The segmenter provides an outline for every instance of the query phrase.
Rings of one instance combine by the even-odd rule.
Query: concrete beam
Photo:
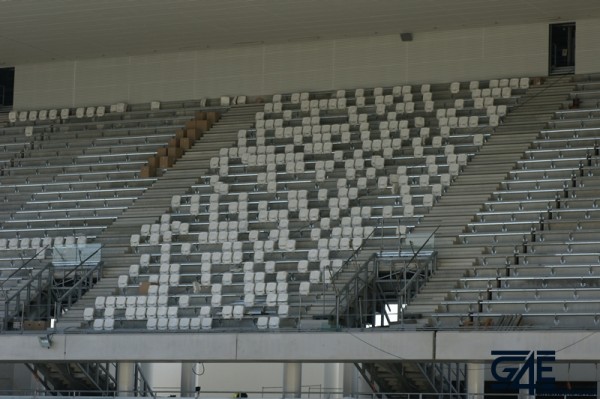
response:
[[[194,362],[335,362],[376,361],[449,361],[486,362],[492,359],[491,350],[556,350],[557,361],[597,362],[600,357],[600,335],[592,331],[524,331],[520,332],[464,331],[398,331],[383,329],[378,331],[326,332],[202,333],[144,333],[56,334],[52,336],[53,345],[49,350],[41,348],[38,341],[39,334],[25,334],[19,335],[3,334],[0,338],[0,358],[4,361],[24,362],[35,361],[85,361]]]
[[[575,361],[579,362],[596,361],[600,358],[600,334],[596,331],[508,331],[492,331],[480,332],[472,331],[437,332],[435,345],[436,351],[436,361],[453,361],[460,360],[481,362],[492,360],[491,350],[556,350],[556,360],[560,362]]]
[[[396,361],[400,359],[420,360],[431,359],[433,355],[434,332],[403,332],[387,330],[380,332],[340,332],[224,333],[138,333],[80,334],[56,334],[52,336],[52,348],[42,349],[37,341],[40,334],[14,335],[3,335],[0,339],[0,358],[4,361],[82,361],[86,360],[105,361],[176,362],[287,362],[291,361],[312,362],[351,362],[356,359]]]

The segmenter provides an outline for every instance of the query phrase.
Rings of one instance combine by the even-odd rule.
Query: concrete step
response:
[[[436,239],[437,259],[437,271],[406,308],[405,315],[421,315],[421,323],[426,323],[428,315],[438,310],[439,303],[447,297],[450,290],[457,285],[459,279],[472,267],[485,248],[476,245],[468,246],[459,243],[458,236],[490,197],[492,193],[507,176],[536,138],[573,87],[573,83],[564,83],[560,78],[547,81],[545,85],[531,89],[521,98],[517,107],[505,117],[504,123],[499,126],[472,161],[467,165],[435,207],[424,218],[421,224],[415,227],[414,233],[430,233],[437,226],[442,226],[438,231],[442,238]]]
[[[60,328],[71,326],[80,326],[82,319],[83,311],[85,307],[93,306],[97,295],[114,295],[118,292],[117,281],[119,276],[128,273],[129,266],[139,260],[139,255],[131,253],[129,247],[129,237],[140,230],[142,224],[155,222],[169,208],[172,196],[176,194],[184,194],[207,172],[206,168],[198,167],[203,161],[219,155],[219,150],[224,147],[229,147],[236,140],[238,130],[249,128],[254,123],[255,113],[263,106],[252,106],[232,107],[191,149],[187,151],[173,167],[166,170],[147,191],[110,226],[98,237],[97,241],[106,245],[111,251],[104,251],[103,258],[104,263],[103,272],[103,278],[70,309],[56,324]]]

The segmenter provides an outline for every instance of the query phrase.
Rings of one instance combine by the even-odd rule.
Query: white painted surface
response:
[[[467,388],[468,398],[474,398],[472,399],[480,398],[485,391],[484,382],[485,384],[485,372],[486,368],[487,368],[485,364],[471,363],[467,363]]]
[[[272,333],[146,334],[92,334],[54,335],[52,349],[40,350],[36,335],[4,335],[0,341],[0,358],[6,361],[87,360],[101,361],[105,360],[124,361],[135,360],[145,362],[176,361],[236,362],[282,362],[295,360],[305,362],[330,362],[422,360],[455,361],[491,361],[491,350],[556,350],[558,361],[596,362],[600,357],[600,335],[592,331],[516,331],[504,332],[482,331],[442,331],[435,333],[431,331],[397,331],[388,330],[361,332],[304,332]]]
[[[436,335],[436,359],[441,361],[461,358],[473,361],[491,361],[493,358],[491,354],[491,350],[556,350],[556,361],[584,361],[594,362],[600,358],[600,335],[592,331],[542,331],[478,332],[456,331],[454,332],[441,332]]]
[[[297,362],[287,362],[283,364],[283,369],[282,384],[283,398],[297,398],[301,397],[302,391],[302,364]]]
[[[107,360],[153,362],[169,361],[244,362],[284,362],[294,360],[306,362],[341,362],[359,359],[368,360],[429,359],[433,357],[434,332],[397,332],[388,330],[384,332],[363,332],[341,333],[332,332],[246,333],[231,333],[121,334],[117,333],[105,334],[86,334],[54,335],[52,348],[40,351],[37,335],[4,335],[0,341],[0,358],[6,360],[17,360],[21,361],[34,360],[76,360],[91,359],[95,361]]]
[[[576,22],[576,47],[575,51],[576,59],[576,73],[580,74],[591,73],[596,73],[600,72],[600,57],[598,57],[598,48],[599,44],[598,37],[600,37],[600,19],[591,19],[587,20],[581,20]]]
[[[328,363],[324,365],[324,390],[328,394],[324,398],[331,399],[341,399],[343,396],[343,386],[344,382],[343,363]]]
[[[180,364],[181,369],[180,374],[180,397],[191,397],[195,396],[195,388],[197,385],[197,379],[196,370],[198,365],[193,362],[189,362],[185,363]]]
[[[250,397],[281,397],[283,370],[283,363],[203,363],[196,368],[198,384],[201,388],[201,397],[214,397],[231,398],[231,392],[247,392]],[[152,365],[152,376],[155,382],[153,388],[164,396],[172,393],[176,394],[179,390],[178,384],[181,368],[180,363],[157,363]],[[323,373],[324,365],[320,363],[303,363],[302,368],[302,391],[320,392],[323,385]]]
[[[292,91],[363,87],[409,83],[430,83],[498,77],[531,76],[547,74],[548,56],[548,25],[544,23],[424,32],[416,36],[413,42],[402,42],[398,35],[374,36],[228,48],[58,62],[25,64],[17,65],[15,81],[15,109],[23,109],[106,104],[122,101],[134,103],[188,99],[226,95],[258,95]]]
[[[118,366],[117,381],[118,379],[118,386],[117,388],[119,396],[128,396],[133,395],[135,388],[135,362],[120,362]]]

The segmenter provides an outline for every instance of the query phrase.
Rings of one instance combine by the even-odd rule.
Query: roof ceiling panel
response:
[[[404,32],[421,32],[501,25],[512,25],[536,22],[566,21],[584,18],[600,18],[600,2],[595,0],[442,0],[100,0],[0,0],[0,64],[6,65],[78,58],[91,58],[160,52],[262,44],[389,34]]]

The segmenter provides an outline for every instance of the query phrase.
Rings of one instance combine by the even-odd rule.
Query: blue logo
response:
[[[556,392],[555,378],[548,375],[554,370],[550,364],[555,362],[555,351],[528,351],[510,350],[508,351],[491,351],[492,356],[497,356],[491,366],[491,372],[495,381],[492,386],[501,391],[512,391],[524,389],[528,390],[529,395]]]

